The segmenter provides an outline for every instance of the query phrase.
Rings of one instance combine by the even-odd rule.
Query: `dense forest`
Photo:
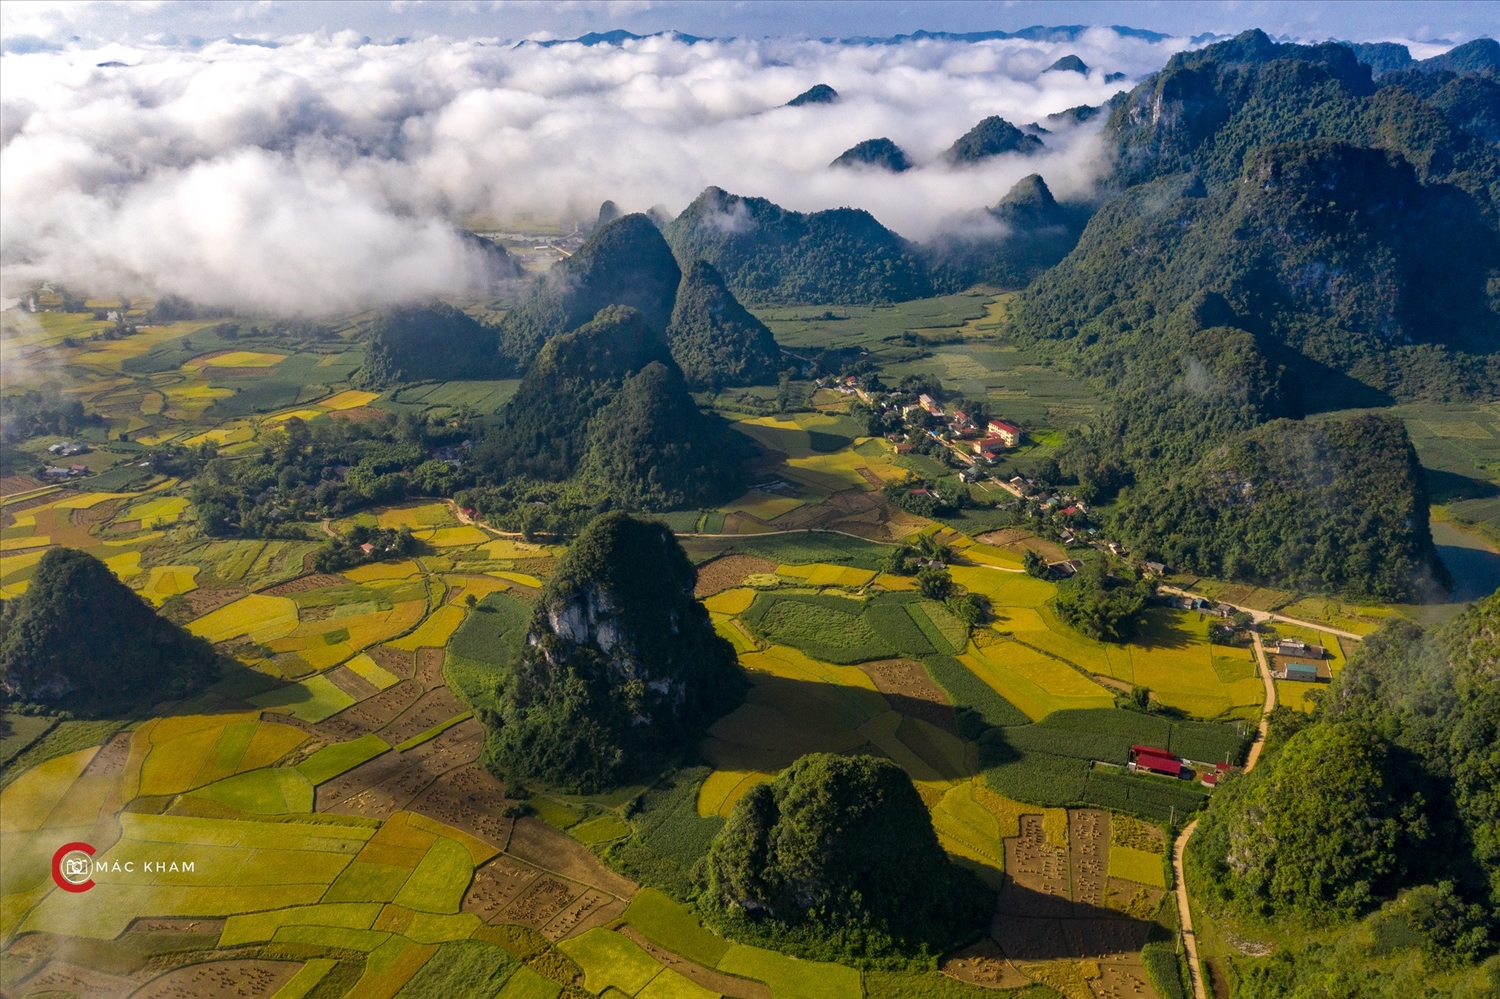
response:
[[[259,451],[230,460],[219,456],[212,443],[193,448],[167,446],[149,455],[153,472],[193,479],[188,492],[202,530],[212,536],[303,536],[297,522],[339,515],[373,503],[392,503],[408,496],[449,496],[467,481],[464,472],[454,463],[428,457],[432,448],[464,441],[473,430],[466,419],[457,419],[434,423],[413,415],[374,421],[322,418],[307,423],[297,416],[259,433]]]
[[[769,329],[738,302],[712,264],[699,259],[685,269],[666,333],[672,356],[693,389],[774,382],[782,366],[781,352]]]
[[[1000,116],[988,116],[957,140],[944,154],[944,160],[954,165],[976,163],[997,155],[1014,152],[1029,154],[1042,150],[1044,144],[1038,136],[1024,132]]]
[[[1445,576],[1432,557],[1422,477],[1403,433],[1371,423],[1264,424],[1329,409],[1381,406],[1398,399],[1488,399],[1500,393],[1500,360],[1493,352],[1493,331],[1500,326],[1500,238],[1495,227],[1500,155],[1473,131],[1490,81],[1416,70],[1373,78],[1347,45],[1277,45],[1259,31],[1173,57],[1163,70],[1113,102],[1103,138],[1113,148],[1112,195],[1099,204],[1073,250],[1015,302],[1012,335],[1104,389],[1110,401],[1089,427],[1066,442],[1058,462],[1083,497],[1101,501],[1121,494],[1115,525],[1122,538],[1184,570],[1286,586],[1408,599]]]
[[[208,643],[163,618],[117,578],[102,561],[74,548],[49,548],[42,557],[24,595],[0,603],[0,686],[9,697],[22,701],[46,702],[78,712],[118,710],[127,705],[179,696],[215,680],[220,672],[217,657]]]
[[[742,302],[758,305],[784,303],[849,304],[885,303],[925,297],[933,291],[925,268],[905,240],[879,223],[866,211],[844,208],[805,214],[784,209],[765,199],[740,197],[711,186],[665,227],[663,234],[680,260],[707,260],[722,274],[727,285]]]
[[[891,172],[904,172],[912,166],[905,153],[898,145],[888,138],[883,137],[861,141],[841,154],[831,162],[830,167],[865,167],[881,169]]]
[[[664,758],[693,744],[711,722],[741,702],[747,685],[730,644],[715,633],[707,611],[692,595],[697,574],[673,533],[661,523],[638,520],[617,511],[595,519],[568,548],[534,607],[523,651],[498,692],[499,711],[482,715],[490,730],[488,764],[506,781],[535,780],[563,790],[589,792],[615,787],[660,765]]]
[[[365,362],[351,380],[361,387],[380,388],[399,383],[425,380],[478,379],[497,377],[503,372],[502,359],[496,348],[495,333],[450,305],[435,302],[429,305],[397,308],[384,311],[369,324],[365,333],[367,347]]]
[[[525,371],[550,337],[569,332],[592,320],[601,309],[613,305],[636,308],[645,324],[659,335],[663,333],[671,316],[682,271],[657,226],[643,214],[631,214],[614,219],[596,230],[578,251],[555,265],[526,289],[520,302],[504,316],[499,328],[499,352],[504,362],[517,373]]]
[[[577,474],[590,488],[631,508],[658,510],[713,500],[733,490],[739,480],[734,449],[725,442],[721,423],[699,411],[666,345],[641,312],[629,306],[609,306],[577,330],[549,339],[503,412],[500,423],[475,450],[475,469],[479,483],[516,492],[517,480],[564,481]]]
[[[940,846],[930,815],[907,774],[892,761],[870,757],[814,754],[802,757],[769,784],[756,784],[740,799],[709,851],[697,905],[711,923],[729,936],[822,960],[839,960],[870,966],[933,963],[938,956],[983,934],[994,909],[993,894],[970,872],[953,864]]]
[[[1446,588],[1446,573],[1434,550],[1428,525],[1428,506],[1421,469],[1403,424],[1397,419],[1373,415],[1315,422],[1275,421],[1233,439],[1178,476],[1139,488],[1122,506],[1111,525],[1133,550],[1152,553],[1178,571],[1398,602],[1420,598],[1424,583]]]
[[[1429,973],[1464,967],[1492,950],[1500,903],[1500,718],[1500,596],[1492,596],[1432,633],[1398,620],[1363,642],[1312,717],[1278,709],[1264,759],[1253,773],[1227,780],[1213,799],[1188,850],[1188,877],[1194,893],[1215,909],[1252,925],[1265,918],[1325,932],[1349,926],[1348,938],[1261,960],[1234,960],[1241,995],[1261,999],[1297,995],[1409,996],[1406,984]]]
[[[929,269],[935,290],[954,293],[977,284],[1006,288],[1022,288],[1060,261],[1074,248],[1088,219],[1090,206],[1057,202],[1042,177],[1034,173],[1016,183],[997,205],[958,220],[950,233],[939,234],[918,249]]]

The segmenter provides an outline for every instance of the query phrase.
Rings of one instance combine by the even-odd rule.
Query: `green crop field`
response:
[[[391,747],[384,741],[372,733],[353,741],[325,746],[297,766],[297,770],[313,784],[319,784],[387,751]]]
[[[313,782],[296,768],[265,768],[229,777],[193,791],[192,796],[216,801],[247,813],[269,815],[311,811],[313,806]]]
[[[647,938],[676,953],[711,968],[716,966],[730,949],[731,943],[707,930],[692,912],[663,893],[651,888],[645,888],[636,895],[622,917],[631,926]]]

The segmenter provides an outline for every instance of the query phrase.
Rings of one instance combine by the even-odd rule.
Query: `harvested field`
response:
[[[699,566],[695,594],[698,598],[702,598],[742,584],[746,577],[756,574],[765,574],[775,572],[776,564],[763,559],[745,555],[726,555]]]
[[[877,689],[884,695],[894,709],[908,716],[919,719],[956,735],[958,731],[952,705],[946,693],[933,680],[921,664],[909,659],[891,659],[861,664],[858,668],[872,679]]]
[[[327,573],[314,573],[258,591],[266,596],[290,596],[294,594],[324,588],[348,585],[348,580],[341,576]]]

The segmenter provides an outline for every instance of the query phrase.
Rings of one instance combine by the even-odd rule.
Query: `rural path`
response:
[[[1190,979],[1195,999],[1208,999],[1197,950],[1196,936],[1193,928],[1188,893],[1183,875],[1183,859],[1187,843],[1199,823],[1196,819],[1185,827],[1174,843],[1172,860],[1176,879],[1176,894],[1184,947],[1186,952]]]
[[[1312,622],[1254,608],[1230,603],[1175,587],[1162,585],[1158,588],[1163,592],[1193,598],[1206,600],[1212,603],[1224,603],[1236,610],[1248,613],[1256,623],[1268,621],[1278,621],[1297,626],[1333,634],[1360,642],[1364,636],[1336,628],[1324,623]]]
[[[1174,843],[1172,858],[1178,906],[1185,950],[1195,999],[1207,999],[1192,920],[1183,862],[1187,844],[1198,823],[1196,819],[1184,828]],[[1265,686],[1265,699],[1256,736],[1251,745],[1246,759],[1245,773],[1252,771],[1260,758],[1268,732],[1269,716],[1277,705],[1277,694],[1267,658],[1258,633],[1252,632],[1252,645],[1259,672]]]

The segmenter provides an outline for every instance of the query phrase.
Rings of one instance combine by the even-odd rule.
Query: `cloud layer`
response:
[[[809,41],[641,39],[621,46],[541,45],[437,39],[379,46],[349,35],[288,38],[275,47],[222,41],[194,47],[166,45],[76,47],[0,57],[0,256],[6,297],[44,279],[100,293],[170,293],[240,309],[321,312],[464,291],[477,282],[482,267],[452,228],[479,218],[588,220],[606,197],[633,211],[659,205],[674,213],[710,184],[803,210],[856,205],[910,238],[929,238],[954,213],[995,203],[1022,175],[1040,171],[1059,196],[1086,193],[1097,170],[1096,126],[1057,131],[1039,156],[1001,156],[977,168],[954,170],[938,162],[942,151],[978,120],[994,113],[1020,125],[1073,106],[1097,103],[1162,65],[1186,40],[1150,41],[1096,28],[1069,42],[923,40],[872,46]],[[897,141],[918,166],[901,175],[829,169],[827,163],[854,143],[881,135]],[[830,83],[843,97],[836,105],[780,106],[815,83]],[[1044,70],[1070,52],[1092,67],[1089,75]],[[1126,72],[1125,82],[1104,83],[1108,72]]]

